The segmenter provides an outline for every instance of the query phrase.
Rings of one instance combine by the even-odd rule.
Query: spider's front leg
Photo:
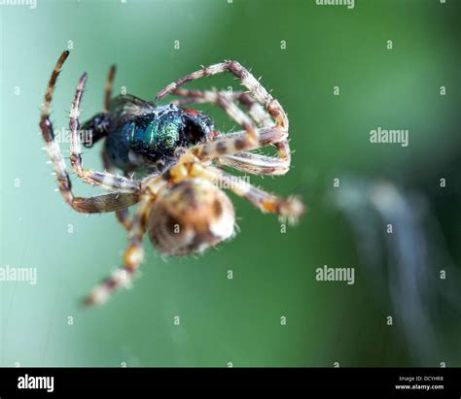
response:
[[[50,119],[52,99],[58,76],[66,59],[67,59],[70,52],[66,51],[61,54],[51,75],[42,106],[40,121],[40,127],[45,144],[45,148],[51,161],[58,183],[59,190],[66,203],[68,203],[75,211],[86,213],[92,213],[111,212],[134,204],[139,201],[137,192],[123,194],[115,193],[86,198],[80,197],[75,197],[72,191],[72,185],[59,145],[56,141],[54,132],[53,125]]]
[[[230,72],[240,80],[241,84],[249,90],[249,96],[239,98],[240,102],[246,103],[247,107],[253,108],[254,100],[261,105],[274,120],[276,127],[288,132],[289,125],[287,116],[283,108],[249,71],[236,61],[229,60],[220,63],[205,67],[181,78],[170,84],[160,91],[155,99],[159,100],[169,94],[184,95],[179,88],[186,82],[226,72]],[[233,154],[257,148],[258,132],[251,120],[228,96],[220,95],[215,92],[205,92],[195,91],[195,95],[191,90],[191,97],[202,98],[202,102],[213,102],[222,107],[226,113],[246,130],[247,135],[235,143],[235,148],[228,147],[229,142],[222,142],[219,138],[212,142],[194,149],[194,155],[201,159],[210,158],[217,158],[221,155]],[[268,166],[268,158],[260,158],[257,154],[241,157],[237,154],[230,160],[223,159],[222,163],[226,163],[243,171],[260,174],[283,174],[290,169],[291,155],[288,140],[273,143],[277,150],[280,161],[274,165]],[[255,117],[258,118],[261,113]]]
[[[246,92],[229,90],[225,91],[207,90],[194,90],[181,88],[177,88],[170,93],[175,96],[180,96],[181,98],[173,101],[173,103],[179,106],[184,106],[193,103],[201,104],[208,103],[212,103],[217,104],[217,97],[226,97],[235,102],[237,102],[246,108],[249,114],[259,127],[268,127],[274,125],[273,119],[263,106],[253,99],[250,94]]]
[[[190,81],[227,72],[233,74],[236,78],[240,80],[241,84],[247,88],[252,96],[263,106],[276,121],[276,125],[288,130],[288,119],[283,109],[278,101],[273,98],[270,94],[250,72],[237,61],[233,60],[226,60],[226,61],[208,66],[185,76],[168,85],[158,93],[155,100],[159,100],[167,95],[172,93],[184,84]]]
[[[82,164],[81,147],[79,132],[80,125],[79,116],[81,100],[88,74],[84,73],[79,80],[72,104],[70,115],[70,120],[69,125],[71,137],[70,148],[70,161],[73,169],[79,178],[90,184],[101,186],[103,188],[132,193],[140,191],[140,182],[125,177],[119,176],[104,172],[99,172],[83,168]]]
[[[240,80],[242,85],[246,87],[257,101],[262,104],[275,119],[277,127],[288,130],[288,120],[280,105],[254,77],[253,75],[236,61],[226,61],[221,63],[212,65],[201,69],[183,77],[170,84],[160,91],[156,97],[156,100],[160,100],[167,95],[172,93],[185,83],[194,80],[226,72],[230,72]],[[238,146],[234,152],[247,151],[256,148],[258,143],[258,131],[250,117],[243,112],[232,100],[224,96],[217,96],[215,102],[219,106],[235,121],[244,128],[247,134],[243,139],[238,142]],[[202,147],[196,147],[193,154],[202,158],[209,156],[214,157],[215,153],[224,152],[224,145],[218,140]],[[198,151],[202,151],[201,155]]]
[[[237,195],[246,199],[255,206],[265,213],[272,213],[277,214],[282,222],[288,221],[291,224],[295,224],[305,212],[305,207],[299,198],[292,196],[285,198],[281,198],[262,190],[235,176],[230,175],[219,169],[211,166],[196,165],[196,173],[199,177],[208,179],[219,186],[228,189]]]
[[[217,164],[228,166],[247,173],[262,175],[282,175],[287,173],[290,168],[291,160],[290,150],[287,135],[281,139],[274,139],[266,143],[265,145],[273,144],[277,150],[277,157],[252,153],[248,151],[240,152],[236,154],[219,156],[216,160]],[[238,102],[247,108],[249,113],[252,118],[260,127],[267,128],[271,127],[282,130],[281,128],[275,126],[270,114],[257,102],[247,93],[243,92],[221,91],[209,91],[191,90],[179,88],[172,92],[173,95],[181,96],[182,98],[174,102],[178,105],[184,105],[192,103],[208,103],[217,104],[225,102],[219,98],[224,98],[229,101]],[[215,139],[220,139],[227,136],[221,135]],[[244,135],[239,138],[244,140]],[[262,147],[261,142],[259,147]]]
[[[275,121],[275,126],[288,132],[289,126],[287,115],[279,102],[275,99],[272,96],[251,73],[238,62],[231,60],[226,61],[203,68],[181,78],[170,84],[160,91],[156,98],[158,100],[169,94],[175,94],[181,86],[187,82],[205,77],[227,72],[233,74],[249,91],[250,106],[253,97],[270,114]],[[257,165],[260,160],[254,157],[248,157],[239,159],[237,154],[231,162],[233,166],[245,171],[250,172],[262,173],[266,170],[270,171],[272,169],[259,168]],[[273,145],[277,148],[278,156],[285,164],[284,168],[276,168],[277,174],[282,174],[288,170],[291,162],[291,154],[288,141],[284,140]],[[250,150],[255,141],[256,135],[254,131],[244,126],[248,133],[248,137],[243,140],[247,144],[241,149],[246,151]],[[223,101],[221,105],[224,109],[227,103]]]

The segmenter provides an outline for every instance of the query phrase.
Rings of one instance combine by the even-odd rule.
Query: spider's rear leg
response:
[[[144,252],[142,242],[146,229],[146,219],[155,197],[147,196],[141,200],[132,221],[129,232],[129,243],[124,253],[122,266],[115,270],[113,274],[105,279],[97,286],[93,290],[83,301],[84,305],[89,306],[104,304],[110,296],[118,289],[129,285],[135,273],[144,259]]]
[[[168,184],[168,180],[163,176],[149,176],[143,179],[144,192],[140,202],[134,214],[128,233],[128,246],[124,252],[123,261],[123,265],[117,269],[111,276],[105,279],[97,286],[92,291],[84,300],[84,305],[89,306],[96,305],[104,303],[117,289],[129,285],[133,277],[143,260],[144,256],[142,241],[146,231],[146,224],[149,213],[160,191]]]
[[[173,94],[179,88],[186,83],[194,80],[227,72],[232,74],[239,79],[241,84],[246,87],[253,98],[264,107],[267,111],[275,120],[275,125],[285,131],[289,131],[289,124],[287,116],[280,103],[275,99],[272,96],[251,73],[238,62],[233,60],[226,60],[226,61],[206,67],[185,76],[168,85],[158,93],[155,100],[159,100],[169,94]],[[290,161],[290,150],[288,141],[283,141],[279,143],[274,143],[277,149],[280,158],[285,160],[289,167]],[[249,125],[246,127],[242,125],[248,133],[248,137],[244,139],[246,144],[242,150],[246,151],[249,150],[257,137],[257,132]],[[234,118],[238,123],[240,122]]]

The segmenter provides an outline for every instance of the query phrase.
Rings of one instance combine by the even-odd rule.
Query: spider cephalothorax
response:
[[[61,194],[66,202],[76,211],[87,213],[115,212],[119,220],[129,232],[129,244],[124,254],[123,265],[93,290],[86,300],[87,304],[103,303],[116,288],[127,284],[143,259],[142,237],[147,233],[156,249],[166,255],[186,255],[200,252],[232,237],[235,231],[235,213],[232,203],[222,189],[227,189],[248,200],[262,211],[278,214],[281,219],[296,222],[304,210],[303,204],[295,197],[279,198],[225,172],[220,167],[227,166],[253,175],[283,175],[289,170],[291,157],[288,141],[288,120],[282,107],[250,73],[236,61],[228,61],[205,67],[170,84],[157,94],[157,101],[170,94],[180,97],[167,105],[157,105],[130,95],[124,95],[112,98],[112,84],[116,68],[110,68],[105,94],[104,109],[80,127],[79,118],[80,104],[87,77],[84,73],[79,81],[70,112],[70,163],[77,176],[87,183],[109,190],[108,194],[85,198],[74,196],[69,175],[49,118],[54,87],[62,66],[69,54],[66,50],[60,57],[50,78],[41,113],[40,126],[48,154],[53,164]],[[180,87],[186,82],[228,71],[237,77],[248,92],[187,90]],[[229,133],[216,132],[212,121],[206,114],[184,106],[192,103],[208,103],[217,105],[245,130]],[[89,147],[101,138],[105,140],[102,156],[106,172],[99,172],[84,168],[82,164],[80,135],[88,132],[90,140],[83,144]],[[253,151],[264,146],[274,146],[278,156],[258,154]],[[138,206],[132,217],[126,210],[137,202]],[[109,173],[115,168],[121,169],[125,177]],[[127,175],[132,172],[139,172],[140,181]]]

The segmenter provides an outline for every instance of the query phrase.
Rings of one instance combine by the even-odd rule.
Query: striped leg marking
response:
[[[278,101],[273,98],[270,94],[252,74],[237,61],[229,60],[224,61],[224,62],[208,66],[185,76],[168,85],[158,93],[155,100],[159,100],[167,95],[172,93],[182,85],[190,81],[226,72],[232,73],[236,78],[240,80],[241,84],[247,88],[252,96],[266,109],[276,121],[277,126],[282,127],[288,131],[288,120],[284,111]]]
[[[285,174],[290,170],[291,158],[290,150],[287,138],[282,139],[284,140],[271,142],[277,149],[277,157],[263,156],[256,154],[245,152],[234,155],[224,155],[217,158],[219,164],[228,166],[247,173],[266,175],[281,175]],[[250,115],[255,122],[260,126],[264,128],[274,127],[274,123],[269,113],[247,93],[243,92],[219,91],[221,92],[211,91],[189,90],[180,88],[173,91],[171,94],[184,97],[174,102],[178,105],[183,105],[193,103],[218,103],[218,98],[227,98],[228,101],[238,101],[247,108]],[[240,138],[244,141],[244,137]],[[209,152],[205,149],[205,153]]]
[[[127,208],[115,210],[115,212],[118,222],[124,226],[126,230],[130,230],[132,223],[132,222],[128,208],[126,207]],[[106,156],[104,151],[102,151],[101,155],[103,163],[104,168],[107,170],[111,171],[112,167],[109,161]]]
[[[84,305],[89,306],[100,305],[106,302],[113,293],[120,288],[129,286],[144,257],[144,252],[142,244],[142,240],[146,229],[146,218],[151,205],[153,201],[152,197],[146,197],[141,202],[134,216],[132,224],[129,233],[129,243],[127,248],[124,253],[123,260],[123,265],[117,269],[111,276],[105,279],[96,287],[92,291],[84,300]]]
[[[139,195],[135,193],[111,193],[88,198],[74,197],[72,207],[79,212],[86,213],[93,213],[118,212],[126,210],[126,208],[135,204],[139,201]]]
[[[74,197],[71,181],[61,152],[58,144],[55,140],[53,126],[49,118],[51,111],[51,104],[58,76],[66,59],[67,59],[70,52],[66,51],[61,54],[51,75],[42,105],[41,116],[39,125],[45,142],[45,149],[51,161],[58,183],[59,190],[66,203],[78,212],[89,213],[109,212],[119,207],[132,205],[137,202],[137,195],[127,195],[111,194],[87,198],[79,197]]]
[[[211,167],[206,167],[201,170],[201,177],[207,178],[220,186],[230,190],[237,195],[246,199],[255,206],[265,213],[274,213],[279,215],[279,219],[283,222],[287,221],[291,224],[295,224],[306,210],[299,198],[293,196],[286,198],[281,198],[253,186],[246,181],[232,176],[217,168]]]
[[[124,177],[118,176],[109,173],[93,171],[89,169],[84,169],[82,165],[81,148],[79,129],[80,125],[79,116],[80,105],[82,96],[87,78],[87,74],[83,74],[78,83],[71,109],[69,125],[71,135],[70,148],[70,161],[73,169],[77,175],[84,181],[90,184],[100,186],[106,189],[132,193],[140,192],[140,182]]]

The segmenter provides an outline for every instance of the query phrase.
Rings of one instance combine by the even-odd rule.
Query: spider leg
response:
[[[138,207],[135,212],[130,225],[128,233],[128,245],[124,253],[122,266],[115,270],[112,276],[106,278],[97,286],[92,291],[84,300],[84,304],[88,306],[96,305],[104,303],[116,290],[124,286],[128,286],[144,258],[144,252],[142,244],[142,240],[146,231],[146,224],[148,215],[152,205],[155,201],[159,192],[170,182],[164,175],[149,175],[143,179],[143,183],[144,191]]]
[[[238,102],[247,108],[248,112],[253,119],[259,126],[264,127],[268,127],[274,124],[272,119],[270,115],[264,108],[261,104],[254,100],[249,93],[243,92],[231,92],[230,95],[234,97]]]
[[[124,210],[128,207],[135,204],[139,201],[139,195],[136,193],[110,193],[97,196],[85,198],[81,197],[73,197],[72,207],[79,212],[86,213],[92,213],[119,212]]]
[[[259,135],[259,142],[257,147],[259,148],[270,145],[276,141],[282,140],[286,139],[288,134],[287,132],[273,126],[272,127],[262,128],[258,129]],[[236,140],[243,139],[247,132],[244,131],[231,132],[231,133],[220,134],[215,138],[219,140],[224,139]]]
[[[205,77],[214,75],[228,71],[234,74],[241,82],[245,86],[255,95],[266,100],[271,96],[267,92],[251,74],[236,61],[225,61],[225,62],[209,66],[185,76],[168,85],[157,94],[156,101],[160,100],[167,95],[172,93],[181,86],[187,82]],[[224,96],[220,96],[215,92],[205,92],[209,98],[209,102],[213,102],[219,106],[235,121],[246,130],[247,134],[238,144],[238,151],[254,149],[258,142],[258,132],[251,118],[246,114],[230,99]],[[209,143],[202,146],[197,146],[191,152],[200,159],[206,158],[210,152],[212,156],[217,153],[226,151],[225,143],[218,143],[218,147],[214,147]]]
[[[53,95],[58,76],[65,61],[69,55],[69,51],[64,51],[59,58],[53,71],[50,78],[42,106],[41,113],[40,124],[39,124],[45,143],[45,148],[51,160],[58,183],[59,190],[65,201],[74,209],[79,212],[90,213],[109,212],[119,207],[131,205],[137,202],[137,195],[133,194],[119,194],[115,193],[99,196],[86,198],[80,197],[75,197],[72,191],[72,184],[62,155],[58,144],[56,141],[52,123],[50,119],[51,105]],[[120,199],[120,204],[116,203]]]
[[[235,155],[232,160],[233,166],[236,169],[255,174],[282,175],[288,172],[291,164],[291,154],[288,139],[271,143],[276,147],[278,160],[270,161],[263,156],[262,158],[257,154],[253,154],[242,158],[239,154]],[[233,94],[235,95],[240,103],[246,106],[251,117],[257,122],[259,126],[265,127],[272,126],[272,121],[268,112],[246,92],[237,92]],[[283,110],[280,105],[280,110],[287,122],[288,120]],[[260,168],[258,165],[272,163],[272,165],[265,165]],[[285,126],[288,128],[288,123]],[[225,164],[226,160],[222,163]]]
[[[115,65],[112,65],[109,70],[104,90],[104,106],[103,108],[104,112],[109,112],[110,101],[111,101],[112,96],[113,84],[115,76],[116,70],[116,69]]]
[[[243,172],[259,175],[283,175],[288,172],[290,165],[290,157],[278,156],[278,157],[263,155],[246,151],[234,154],[222,155],[214,160],[219,165],[231,167]],[[273,126],[260,129],[259,147],[263,147],[275,143],[279,144],[286,141],[287,133]],[[226,137],[230,139],[237,140],[246,133],[241,131],[216,136],[217,138]]]
[[[128,230],[130,230],[132,222],[131,218],[130,217],[129,211],[127,207],[124,207],[126,208],[116,210],[115,212],[117,220]],[[104,151],[104,149],[101,154],[102,159],[104,168],[108,170],[112,170],[113,168],[108,159]]]
[[[274,141],[267,144],[272,144],[277,147],[277,157],[255,154],[247,151],[232,155],[224,155],[217,157],[216,162],[221,165],[225,165],[247,173],[262,175],[282,175],[288,172],[291,162],[290,151],[287,139],[285,138],[280,141]],[[181,89],[176,89],[171,94],[183,97],[175,102],[178,106],[193,103],[218,103],[220,98],[226,98],[232,101],[238,101],[247,108],[250,115],[259,126],[276,128],[273,121],[267,111],[247,93],[243,92],[237,92],[223,91],[219,92]],[[224,134],[219,137],[226,137]]]
[[[226,72],[230,72],[248,89],[250,94],[264,107],[275,120],[277,126],[282,127],[288,130],[288,119],[283,109],[277,100],[274,99],[270,94],[251,73],[238,62],[231,60],[226,61],[206,67],[187,75],[169,84],[156,95],[156,100],[159,100],[171,93],[187,82],[199,79],[204,77],[211,76]]]
[[[208,142],[189,148],[184,155],[186,159],[191,157],[191,156],[203,161],[219,157],[225,154],[232,154],[248,150],[256,149],[260,147],[259,138],[259,131],[251,120],[229,97],[220,95],[216,92],[208,91],[201,94],[204,98],[204,102],[214,103],[222,107],[229,116],[245,129],[246,134],[242,135],[235,139],[227,135],[223,135]]]
[[[241,143],[245,138],[247,133],[243,131],[221,135],[214,140],[206,143],[197,145],[185,150],[178,160],[176,164],[166,171],[167,175],[172,177],[176,181],[181,179],[188,172],[184,165],[190,165],[194,163],[205,162],[215,159],[224,155],[229,155],[241,152]],[[272,140],[283,140],[288,134],[276,127],[266,128],[258,129],[258,133],[260,133],[259,142],[254,145],[253,149],[259,148],[272,142]]]
[[[144,256],[144,252],[142,244],[142,240],[146,229],[146,218],[155,197],[147,196],[142,199],[138,208],[133,218],[130,228],[128,237],[129,241],[128,246],[124,253],[122,266],[115,270],[113,274],[105,279],[97,286],[93,290],[84,300],[84,305],[89,306],[103,304],[117,289],[129,285],[133,277],[143,260]]]
[[[231,155],[225,155],[216,159],[216,163],[221,166],[227,166],[243,172],[258,175],[283,175],[287,173],[289,169],[289,167],[285,161],[275,157],[252,153],[250,151]]]
[[[206,67],[185,76],[168,85],[157,94],[156,99],[159,100],[169,94],[173,94],[177,89],[187,82],[205,77],[214,75],[226,72],[230,72],[240,80],[241,84],[249,90],[249,94],[260,103],[275,120],[276,126],[288,131],[289,125],[287,116],[280,103],[272,97],[272,96],[248,70],[242,66],[238,61],[227,60],[226,61]],[[288,141],[283,141],[279,143],[274,143],[277,149],[280,158],[285,160],[288,166],[290,165],[290,150]],[[255,136],[254,132],[244,127],[248,132],[248,139],[243,142],[250,142],[243,149],[247,150],[251,149],[251,139]],[[225,103],[220,106],[225,106]]]
[[[221,187],[228,189],[237,195],[246,199],[255,206],[265,213],[274,213],[279,215],[279,219],[283,222],[287,221],[291,224],[295,224],[305,211],[304,205],[299,198],[293,196],[285,198],[281,198],[260,189],[252,185],[246,181],[235,176],[230,175],[219,169],[211,166],[196,166],[195,171],[195,175],[202,178],[206,178]]]
[[[209,93],[216,93],[220,96],[224,96],[230,98],[234,101],[236,101],[247,108],[250,116],[261,127],[268,127],[274,124],[272,119],[266,110],[247,93],[242,91],[206,91],[178,88],[171,92],[172,95],[183,97],[173,101],[174,105],[182,106],[194,103],[202,104],[210,102],[210,99],[214,99],[212,95],[210,97]]]
[[[79,114],[80,103],[88,74],[84,73],[79,80],[74,98],[72,103],[69,126],[71,135],[70,148],[70,161],[73,169],[79,178],[90,184],[97,185],[107,189],[117,190],[123,192],[130,192],[135,193],[140,191],[140,184],[138,181],[104,172],[99,172],[88,169],[84,169],[82,166],[81,147],[80,136],[78,132],[80,127]]]
[[[291,158],[288,140],[285,138],[284,140],[271,142],[277,149],[277,157],[270,156],[246,152],[230,155],[224,155],[216,160],[217,164],[228,166],[243,172],[260,175],[284,175],[290,170]],[[250,115],[257,124],[262,127],[269,127],[273,126],[273,121],[267,111],[246,92],[228,92],[234,99],[238,101],[247,108]]]

